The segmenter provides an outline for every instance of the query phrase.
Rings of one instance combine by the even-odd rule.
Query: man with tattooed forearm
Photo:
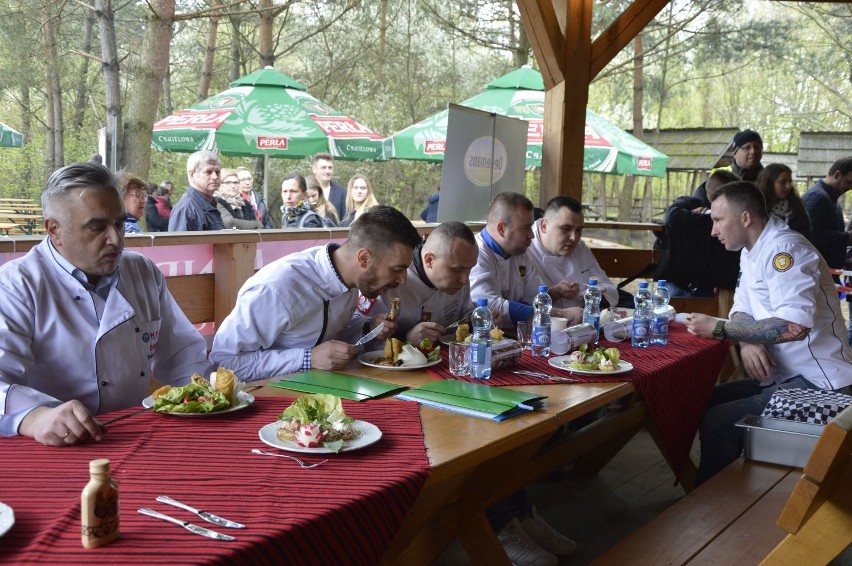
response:
[[[709,339],[729,339],[738,341],[747,378],[719,385],[714,389],[700,428],[701,460],[696,481],[701,483],[738,458],[743,448],[742,434],[734,425],[743,416],[761,413],[774,392],[780,388],[796,388],[830,390],[848,393],[852,386],[852,352],[846,342],[846,331],[836,288],[823,258],[806,239],[786,226],[783,220],[767,213],[763,196],[753,183],[742,181],[722,186],[714,196],[711,206],[712,234],[730,251],[741,250],[740,273],[730,317],[726,320],[695,313],[687,315],[687,328],[692,334]]]

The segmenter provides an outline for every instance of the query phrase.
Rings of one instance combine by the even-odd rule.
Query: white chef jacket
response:
[[[742,249],[740,264],[741,274],[736,290],[731,313],[740,312],[751,315],[755,320],[776,317],[808,327],[810,331],[805,340],[766,345],[767,351],[775,363],[766,384],[783,382],[799,374],[821,389],[835,390],[852,384],[852,352],[847,343],[847,334],[836,289],[825,261],[812,245],[800,234],[788,228],[784,221],[770,214],[768,223],[751,250]]]
[[[351,330],[350,323],[358,298],[358,289],[348,289],[332,265],[329,253],[337,244],[327,244],[288,255],[264,267],[248,280],[239,291],[235,308],[225,319],[215,335],[210,357],[213,362],[232,369],[244,380],[258,380],[295,372],[302,369],[305,353],[320,342],[342,338]],[[324,315],[327,301],[327,316]]]
[[[400,298],[400,304],[397,319],[397,336],[404,335],[420,322],[430,321],[446,326],[463,318],[473,311],[474,305],[470,296],[470,286],[465,286],[453,295],[439,291],[421,278],[414,263],[408,268],[406,284],[390,290],[378,299],[374,304],[362,298],[355,315],[362,325],[369,317],[388,312],[393,298]],[[415,253],[420,253],[419,247]]]
[[[499,310],[501,314],[501,326],[511,326],[507,321],[518,322],[510,313],[510,302],[531,305],[538,292],[538,286],[542,284],[541,279],[528,255],[524,254],[504,258],[488,247],[480,232],[475,236],[479,250],[477,265],[472,269],[470,279],[471,297],[474,302],[480,298],[487,298],[489,308]],[[532,314],[532,306],[529,306],[528,313],[524,320]]]
[[[581,292],[572,299],[563,298],[553,302],[556,308],[583,307],[584,303],[582,291],[586,288],[589,279],[594,276],[598,281],[598,287],[611,306],[617,305],[619,297],[618,290],[601,268],[591,251],[582,239],[577,244],[571,256],[562,256],[550,254],[542,244],[540,234],[540,219],[533,225],[534,239],[526,254],[534,264],[543,284],[552,287],[564,279],[575,281],[580,284]]]
[[[79,399],[93,415],[140,404],[147,394],[152,373],[163,383],[182,386],[193,373],[208,374],[211,366],[206,358],[206,341],[189,322],[167,289],[164,276],[150,260],[134,252],[124,251],[105,300],[87,289],[68,270],[74,268],[57,252],[47,238],[25,256],[0,266],[0,435],[16,435],[21,421],[33,409],[39,406],[55,406],[72,399]]]

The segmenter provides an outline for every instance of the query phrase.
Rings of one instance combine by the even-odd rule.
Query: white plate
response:
[[[578,374],[589,375],[610,375],[624,373],[633,370],[633,365],[627,361],[620,360],[618,364],[618,368],[613,371],[593,370],[586,370],[569,367],[570,360],[568,355],[564,356],[560,356],[549,359],[549,365],[556,368]]]
[[[259,431],[259,437],[261,441],[270,446],[287,451],[311,454],[326,454],[335,452],[324,447],[308,448],[300,446],[293,441],[280,440],[277,436],[277,430],[283,425],[281,420],[263,426]],[[376,442],[382,437],[382,433],[378,427],[366,421],[355,420],[352,425],[362,432],[356,439],[344,442],[341,452],[356,450],[370,445]]]
[[[254,396],[241,390],[238,394],[238,401],[236,405],[223,410],[215,411],[207,413],[185,413],[169,412],[157,413],[164,414],[183,417],[199,417],[214,416],[241,410],[247,408],[253,404],[255,400]],[[155,403],[152,396],[148,396],[143,400],[142,405],[147,408],[152,408]]]
[[[382,365],[375,362],[376,359],[384,357],[384,351],[375,351],[362,354],[358,359],[360,363],[366,366],[393,371],[403,371],[426,368],[439,364],[441,361],[440,359],[422,364],[417,365],[397,366]]]
[[[1,502],[0,503],[0,537],[10,530],[15,523],[14,513],[11,507]]]

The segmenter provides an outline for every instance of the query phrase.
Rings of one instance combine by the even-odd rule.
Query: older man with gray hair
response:
[[[214,195],[220,184],[221,178],[221,167],[219,158],[215,153],[204,150],[193,153],[187,160],[187,172],[189,187],[173,209],[169,219],[169,231],[196,231],[219,230],[225,229],[224,223],[218,210]]]
[[[208,374],[205,341],[184,315],[167,289],[164,276],[154,263],[140,254],[124,251],[124,226],[126,214],[117,178],[104,166],[90,161],[64,167],[51,174],[41,198],[47,237],[27,254],[0,266],[0,436],[28,436],[45,445],[64,446],[102,437],[105,428],[93,415],[139,405],[148,393],[153,372],[161,383],[184,385],[193,373]]]

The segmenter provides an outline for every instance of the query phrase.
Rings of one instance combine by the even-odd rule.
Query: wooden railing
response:
[[[294,242],[301,250],[328,239],[343,241],[347,236],[348,228],[334,228],[297,231],[269,230],[255,232],[231,230],[212,232],[152,233],[126,236],[126,247],[143,250],[171,246],[194,245],[213,245],[214,272],[210,274],[167,276],[168,287],[192,323],[216,322],[221,323],[234,307],[237,294],[241,286],[256,271],[254,262],[259,244],[263,242]],[[592,248],[605,273],[614,278],[631,277],[657,258],[656,252],[645,249],[607,248]],[[17,237],[0,237],[0,253],[27,252],[42,240],[38,235]],[[431,232],[432,226],[418,226],[418,231],[424,236]],[[653,225],[635,224],[628,229],[652,229]],[[595,227],[604,226],[608,228],[621,227],[610,223],[594,223]],[[264,257],[266,264],[278,258]],[[481,228],[481,224],[472,227],[476,232]]]

